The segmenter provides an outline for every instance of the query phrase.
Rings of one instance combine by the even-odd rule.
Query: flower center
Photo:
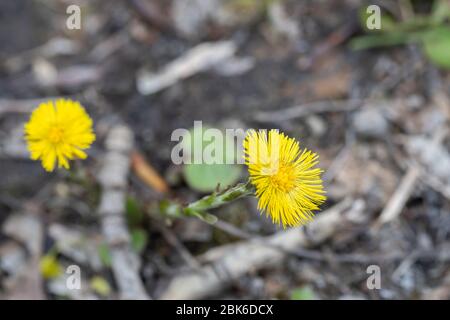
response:
[[[267,168],[265,174],[269,175],[270,182],[274,187],[284,192],[288,192],[292,190],[295,185],[294,183],[295,181],[294,169],[293,166],[280,164],[271,168]]]
[[[63,129],[57,126],[53,126],[49,131],[48,138],[49,139],[51,143],[56,144],[62,142],[64,136],[64,132]]]

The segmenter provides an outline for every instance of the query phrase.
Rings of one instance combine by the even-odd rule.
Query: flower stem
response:
[[[195,216],[208,223],[213,224],[218,220],[215,216],[208,213],[207,210],[213,209],[243,197],[249,196],[254,194],[254,188],[249,182],[238,184],[222,192],[218,193],[215,192],[185,206],[183,206],[178,203],[166,201],[162,202],[160,208],[161,213],[169,217],[178,218],[185,216]]]

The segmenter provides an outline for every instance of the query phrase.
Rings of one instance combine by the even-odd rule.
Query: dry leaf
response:
[[[131,164],[133,170],[140,179],[153,189],[161,193],[165,193],[169,192],[169,188],[167,184],[161,176],[157,172],[144,158],[138,151],[133,151],[131,158]]]

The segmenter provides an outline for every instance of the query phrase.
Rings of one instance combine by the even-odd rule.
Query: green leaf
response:
[[[131,243],[132,247],[135,251],[136,252],[140,254],[145,248],[147,244],[148,240],[148,236],[145,230],[139,228],[131,230]]]
[[[207,223],[212,225],[216,223],[218,220],[219,219],[215,216],[211,214],[203,212],[197,212],[193,211],[195,212],[191,212],[192,215]]]
[[[101,261],[103,265],[107,267],[111,267],[112,263],[111,253],[110,252],[109,247],[105,244],[103,243],[98,246],[98,253]]]
[[[358,37],[351,41],[350,46],[353,50],[358,50],[369,49],[379,47],[391,46],[405,44],[413,40],[412,39],[411,35],[405,33],[399,32],[389,32],[391,33],[376,34]]]
[[[291,300],[312,300],[316,299],[316,296],[313,290],[308,286],[302,286],[304,287],[297,288],[291,291]]]
[[[210,192],[215,190],[218,185],[224,187],[234,184],[239,179],[241,172],[241,167],[235,164],[236,156],[236,145],[234,141],[231,137],[227,137],[223,132],[203,126],[202,128],[196,127],[190,130],[189,134],[184,137],[182,142],[184,150],[191,154],[191,164],[186,164],[183,168],[183,174],[187,183],[191,188],[200,192]],[[212,136],[210,137],[204,136],[208,129],[215,130],[219,137]],[[210,156],[219,164],[205,164],[208,160],[202,156]],[[194,164],[195,153],[197,153],[197,157],[202,160],[202,164]]]
[[[241,174],[241,169],[239,166],[230,164],[230,165],[222,164],[224,165],[215,164],[211,165],[203,164],[188,164],[184,166],[183,173],[186,181],[192,189],[202,192],[210,192],[215,190],[218,185],[225,187],[233,184],[238,181]]]
[[[442,27],[437,27],[425,33],[422,38],[423,44],[423,50],[428,59],[434,64],[439,67],[450,69],[450,27],[440,26]]]
[[[218,163],[233,163],[236,158],[236,146],[233,139],[231,137],[227,137],[223,131],[216,128],[212,128],[203,124],[202,126],[196,126],[190,129],[188,134],[184,135],[181,143],[184,151],[186,151],[191,163],[193,163],[196,156],[204,162],[208,159],[203,158],[210,155],[216,159]],[[220,135],[217,138],[216,135]]]
[[[137,200],[133,197],[132,196],[128,196],[126,200],[126,213],[127,221],[129,226],[136,226],[142,224],[144,217],[144,215],[139,205]]]

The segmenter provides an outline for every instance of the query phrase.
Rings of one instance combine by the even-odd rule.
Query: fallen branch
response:
[[[414,163],[408,168],[407,172],[404,176],[397,189],[388,201],[387,203],[373,227],[374,231],[378,230],[384,224],[394,220],[399,216],[411,195],[420,178],[423,174],[420,164]],[[426,145],[424,142],[420,151],[423,155],[432,154],[445,138],[447,133],[446,126],[442,125],[436,129],[432,137]]]
[[[100,215],[102,231],[111,252],[112,268],[120,293],[122,299],[149,299],[139,275],[140,261],[138,255],[135,254],[130,245],[130,236],[126,224],[124,215],[125,193],[130,166],[130,153],[133,147],[133,135],[129,128],[122,126],[115,126],[111,130],[107,138],[106,143],[107,152],[101,169],[98,178],[102,188],[102,194],[98,211]]]
[[[373,228],[378,229],[382,225],[388,222],[393,220],[399,216],[410,196],[421,174],[419,166],[414,165],[409,168],[407,172],[404,176],[399,186],[386,205],[376,223]]]
[[[144,21],[149,25],[165,32],[166,33],[175,33],[171,25],[170,20],[167,16],[156,3],[148,1],[136,0],[128,0],[128,3],[130,6],[141,18]]]
[[[22,100],[8,99],[0,99],[0,115],[8,113],[29,113],[41,103],[47,100],[61,98],[59,97],[51,97],[43,99],[26,99]]]
[[[44,227],[39,215],[39,211],[31,206],[26,208],[24,213],[16,213],[9,217],[3,226],[3,232],[7,235],[25,245],[30,255],[25,265],[19,267],[19,269],[13,279],[6,283],[8,299],[15,300],[29,299],[32,300],[41,300],[45,299],[45,294],[42,285],[42,279],[39,266],[42,253],[42,246],[44,239]]]
[[[281,264],[287,252],[293,251],[299,247],[310,246],[322,242],[331,236],[345,221],[341,214],[351,207],[351,200],[347,199],[323,212],[306,228],[297,228],[281,231],[271,236],[224,246],[212,249],[202,256],[202,260],[211,262],[198,270],[179,275],[172,279],[166,291],[161,295],[160,299],[199,299],[210,296],[228,285],[234,280],[252,270]]]
[[[296,106],[280,110],[272,111],[259,112],[254,116],[254,120],[261,122],[277,122],[303,117],[312,114],[318,113],[333,112],[339,112],[352,111],[360,107],[365,101],[362,99],[355,99],[351,100],[320,101],[311,102]]]
[[[235,44],[231,41],[212,42],[202,43],[191,49],[185,54],[171,62],[159,72],[155,74],[150,73],[145,71],[140,73],[137,78],[137,87],[139,92],[143,95],[147,95],[155,93],[171,86],[181,80],[189,77],[195,74],[206,70],[232,57],[237,49]]]

